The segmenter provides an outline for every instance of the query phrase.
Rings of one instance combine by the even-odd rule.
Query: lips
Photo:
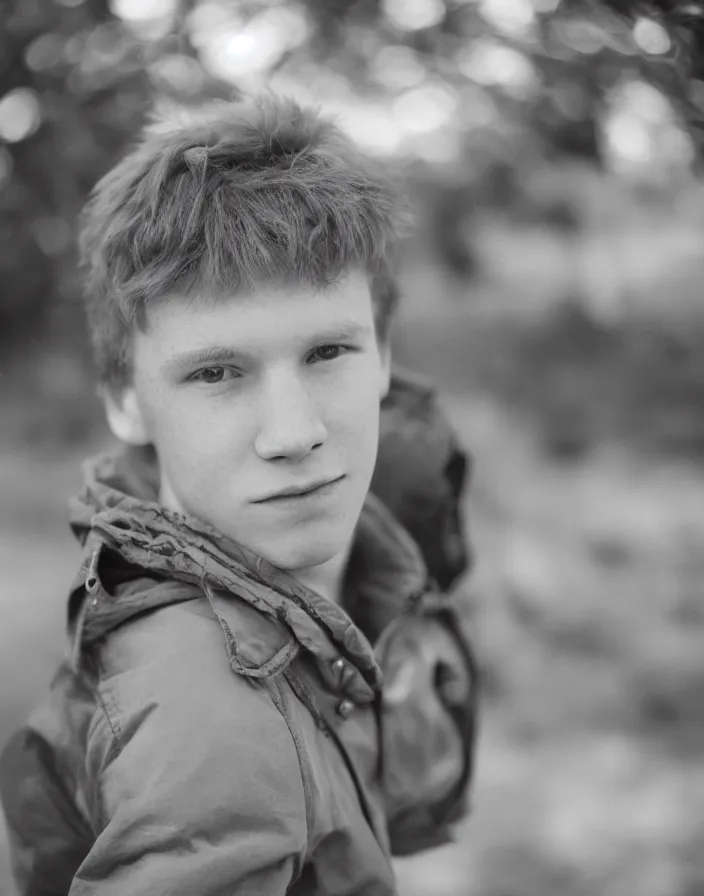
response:
[[[345,477],[342,476],[331,479],[322,480],[308,485],[297,486],[293,486],[262,499],[257,500],[253,503],[267,503],[281,500],[310,495],[327,486],[340,481],[340,480]]]

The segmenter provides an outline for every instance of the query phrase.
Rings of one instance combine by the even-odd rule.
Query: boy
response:
[[[391,856],[444,842],[447,825],[461,814],[472,757],[474,684],[470,655],[446,600],[434,593],[421,550],[399,520],[426,536],[433,574],[449,582],[465,565],[452,520],[463,479],[462,459],[426,388],[391,375],[388,329],[396,293],[387,258],[395,227],[394,197],[387,185],[334,126],[292,102],[270,98],[211,108],[147,127],[141,143],[98,184],[86,210],[81,241],[89,319],[109,425],[124,449],[87,464],[85,487],[73,504],[72,527],[86,550],[69,602],[70,653],[53,682],[50,700],[3,751],[0,782],[20,892],[24,894],[216,896],[251,894],[394,894]],[[380,402],[387,402],[387,455],[377,466],[376,493],[387,496],[389,508],[369,489],[380,443]],[[415,470],[403,469],[403,432],[420,453]],[[444,525],[456,542],[443,555]]]

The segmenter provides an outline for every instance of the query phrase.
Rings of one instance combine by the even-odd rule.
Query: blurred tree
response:
[[[633,25],[636,38],[646,58],[645,75],[666,93],[679,108],[696,145],[698,162],[704,160],[704,4],[690,0],[600,0],[605,6]],[[662,30],[666,40],[654,30],[653,26]]]
[[[3,281],[0,302],[0,335],[4,351],[27,335],[39,332],[65,305],[59,300],[72,298],[74,287],[72,240],[73,221],[90,187],[119,153],[143,116],[147,98],[143,68],[138,58],[136,43],[109,11],[107,0],[60,4],[51,0],[10,0],[0,7],[0,170],[0,275]]]
[[[104,0],[6,0],[0,7],[0,337],[4,354],[46,334],[64,339],[80,326],[73,303],[77,293],[73,236],[75,218],[90,188],[124,151],[157,96],[192,103],[269,83],[276,88],[297,90],[340,111],[341,119],[371,150],[413,157],[437,188],[437,201],[431,203],[432,231],[443,262],[463,277],[477,270],[467,240],[475,208],[510,204],[521,188],[520,173],[545,157],[575,156],[602,165],[606,145],[603,132],[620,85],[649,80],[680,118],[702,154],[704,82],[704,11],[702,4],[677,0],[318,0]],[[566,207],[547,212],[552,225],[572,230],[580,224],[574,210]]]
[[[182,25],[190,5],[174,6],[171,26],[157,39],[142,38],[113,13],[109,0],[6,0],[0,7],[0,299],[0,348],[4,355],[23,348],[27,339],[40,343],[48,333],[52,338],[83,346],[83,338],[70,338],[82,323],[76,308],[77,284],[74,239],[75,220],[91,187],[118,159],[143,122],[156,93],[194,100],[206,95],[230,95],[233,89],[204,74]],[[181,77],[181,90],[173,86]]]

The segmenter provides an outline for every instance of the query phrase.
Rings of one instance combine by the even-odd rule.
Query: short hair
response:
[[[364,156],[332,121],[290,99],[267,94],[235,102],[212,102],[197,110],[170,109],[146,124],[138,144],[96,185],[82,213],[79,247],[88,322],[100,381],[110,386],[126,385],[131,378],[131,347],[133,326],[144,328],[147,307],[170,293],[194,295],[201,291],[225,298],[270,282],[325,287],[354,267],[366,270],[373,301],[377,334],[385,337],[399,294],[392,256],[406,212],[399,200],[400,193],[382,166]]]

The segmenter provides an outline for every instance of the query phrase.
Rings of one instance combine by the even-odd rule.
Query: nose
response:
[[[267,376],[260,397],[260,425],[255,441],[255,451],[264,460],[284,459],[300,459],[323,443],[328,434],[306,386],[299,377],[287,370],[281,369]]]

